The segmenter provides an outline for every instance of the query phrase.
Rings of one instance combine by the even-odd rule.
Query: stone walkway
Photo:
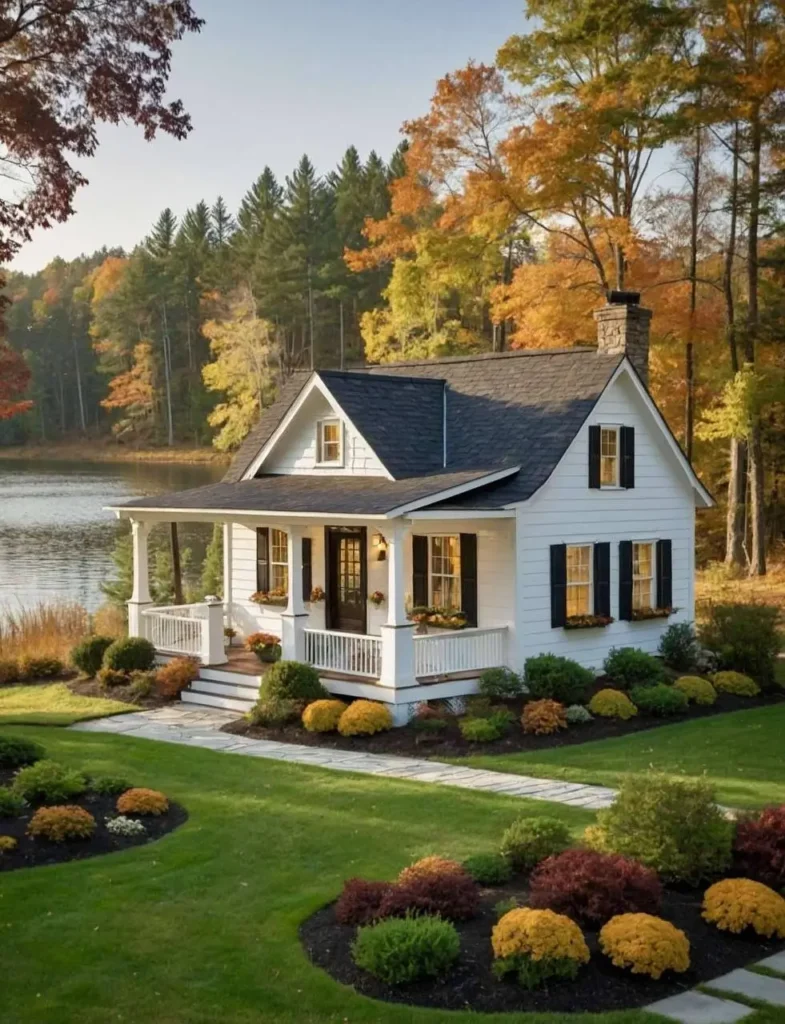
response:
[[[321,768],[398,778],[552,802],[593,810],[610,806],[616,793],[612,789],[450,765],[442,762],[391,755],[347,751],[253,739],[221,732],[221,725],[237,718],[237,713],[206,709],[194,710],[173,706],[156,710],[133,713],[80,723],[71,727],[76,730],[112,733],[201,747],[218,751],[315,766]]]

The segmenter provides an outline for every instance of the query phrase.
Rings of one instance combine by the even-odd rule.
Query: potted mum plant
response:
[[[249,635],[246,639],[245,644],[245,649],[254,653],[261,663],[272,663],[281,659],[281,653],[280,638],[270,633],[258,632]]]

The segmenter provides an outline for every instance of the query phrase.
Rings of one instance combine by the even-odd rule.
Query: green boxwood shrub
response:
[[[693,623],[672,623],[664,632],[659,643],[658,652],[667,666],[679,672],[687,672],[697,667],[700,651]]]
[[[103,658],[103,667],[115,671],[129,673],[135,671],[147,671],[152,668],[155,660],[155,648],[149,640],[139,637],[125,637],[114,641],[105,650]]]
[[[499,853],[487,853],[483,854],[477,854],[467,858],[461,866],[478,884],[488,886],[502,885],[512,877],[512,870],[508,860]]]
[[[480,676],[479,687],[479,694],[492,700],[507,699],[513,699],[521,695],[524,689],[521,677],[509,668],[500,667],[485,670]]]
[[[114,638],[100,635],[87,637],[72,648],[69,659],[72,665],[88,676],[94,677],[102,666],[105,652],[114,642]]]
[[[499,851],[507,860],[514,871],[525,872],[530,870],[546,857],[563,852],[571,843],[571,832],[564,823],[557,819],[546,816],[542,817],[526,817],[516,820],[503,834]]]
[[[585,703],[589,699],[595,680],[594,674],[590,671],[571,659],[550,654],[542,654],[526,660],[524,668],[524,679],[530,700],[550,699],[568,705]]]
[[[503,736],[504,728],[500,723],[491,718],[481,718],[467,717],[459,720],[459,727],[463,738],[470,742],[482,743],[495,741]]]
[[[390,985],[401,985],[421,978],[434,977],[444,973],[457,958],[460,950],[460,941],[455,925],[438,917],[425,915],[403,918],[392,918],[360,928],[352,947],[352,957],[357,966]]]
[[[63,803],[87,790],[87,780],[83,774],[52,760],[41,760],[34,764],[19,770],[14,779],[12,788],[16,794],[31,803],[40,802],[54,804]]]
[[[654,869],[666,881],[696,884],[722,873],[730,864],[733,827],[716,803],[714,789],[707,781],[699,779],[675,779],[659,772],[625,778],[612,807],[598,811],[596,824],[586,838],[594,848],[631,857]]]
[[[317,670],[310,665],[294,661],[283,660],[272,664],[262,677],[259,694],[262,701],[274,698],[304,701],[308,702],[329,698],[329,694],[321,684]]]
[[[286,725],[300,720],[303,709],[303,702],[279,696],[274,696],[258,700],[251,710],[249,717],[252,724],[267,728],[280,728]]]
[[[45,758],[45,750],[42,745],[34,741],[19,737],[0,735],[0,767],[15,769],[32,764]]]
[[[642,714],[663,717],[673,716],[687,713],[689,703],[688,696],[672,686],[661,683],[653,686],[640,686],[633,688],[630,694],[631,699]]]
[[[665,678],[664,667],[658,659],[637,648],[626,647],[622,648],[612,648],[605,659],[603,667],[605,673],[615,686],[628,690],[638,686],[650,686],[662,682]]]
[[[16,817],[22,813],[25,807],[25,802],[23,798],[8,787],[0,787],[0,818],[9,817]]]
[[[107,775],[103,776],[98,776],[90,780],[90,788],[99,795],[118,796],[123,793],[132,788],[132,783],[125,778],[120,776],[114,776]]]
[[[781,644],[778,628],[779,610],[776,606],[748,604],[730,604],[726,605],[712,605],[708,610],[707,618],[700,628],[700,641],[718,657],[720,669],[736,671],[751,677],[766,691],[776,689],[775,669]]]

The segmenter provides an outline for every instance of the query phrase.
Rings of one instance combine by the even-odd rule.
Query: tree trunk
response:
[[[340,320],[340,358],[339,365],[341,370],[344,370],[345,366],[345,339],[344,316],[344,305],[342,299],[339,304]]]
[[[751,115],[751,140],[747,262],[748,296],[747,330],[745,336],[745,360],[754,366],[759,323],[758,292],[759,271],[758,250],[762,134],[760,119],[760,110],[756,108]],[[766,574],[766,550],[764,474],[761,418],[759,411],[754,409],[749,444],[749,465],[752,539],[751,544],[750,575],[761,576]]]
[[[171,386],[171,350],[170,348],[166,304],[164,301],[163,308],[163,338],[164,356],[165,384],[168,424],[168,438],[167,442],[169,446],[173,446],[174,442],[173,429],[173,416]]]
[[[699,217],[700,181],[702,139],[701,128],[696,129],[691,202],[690,271],[690,295],[688,336],[685,346],[685,448],[688,459],[692,461],[693,453],[695,404],[695,376],[694,343],[697,294],[698,221]]]

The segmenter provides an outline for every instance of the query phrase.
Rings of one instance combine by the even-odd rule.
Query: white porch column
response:
[[[129,636],[146,637],[146,623],[142,612],[153,605],[149,589],[149,569],[148,540],[151,524],[145,521],[132,520],[133,589],[131,597],[127,603],[128,611],[128,628]]]
[[[301,661],[305,659],[305,627],[308,615],[305,608],[302,587],[302,540],[305,532],[302,526],[290,526],[287,535],[288,557],[288,601],[286,609],[281,616],[281,642],[283,659]]]
[[[204,665],[224,664],[227,660],[224,647],[224,637],[223,633],[224,625],[223,603],[219,597],[208,594],[205,598],[206,612],[206,628],[202,628],[202,647],[200,659]]]
[[[226,616],[226,626],[230,628],[233,626],[233,613],[232,572],[233,550],[233,531],[231,522],[225,522],[223,526],[223,598]]]
[[[399,520],[392,523],[385,534],[388,543],[387,554],[388,569],[387,622],[380,629],[382,641],[382,659],[380,685],[396,688],[415,685],[414,647],[414,637],[415,625],[407,620],[405,602],[405,551],[410,535],[410,527]]]

